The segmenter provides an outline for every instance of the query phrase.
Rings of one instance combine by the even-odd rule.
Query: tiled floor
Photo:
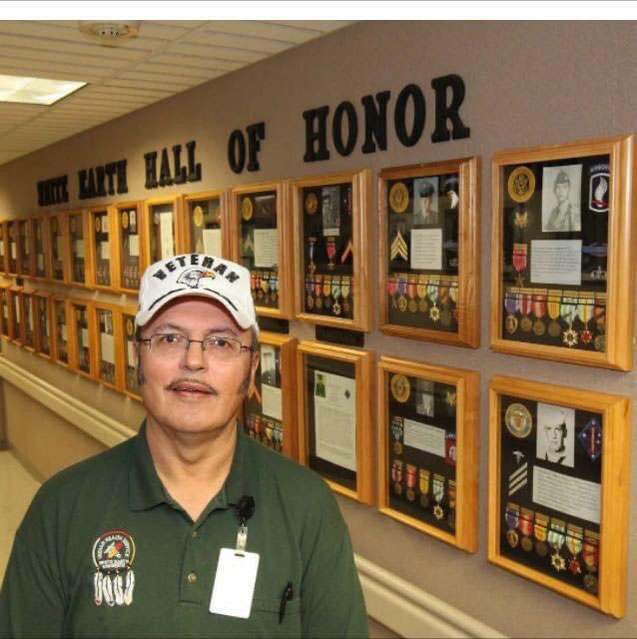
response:
[[[0,451],[0,581],[2,580],[13,542],[14,534],[24,515],[33,497],[40,485],[8,451]]]

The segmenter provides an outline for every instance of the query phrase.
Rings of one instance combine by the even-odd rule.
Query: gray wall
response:
[[[474,351],[386,337],[374,329],[365,344],[378,353],[479,370],[481,374],[480,503],[480,550],[474,555],[465,554],[348,500],[339,499],[358,553],[497,629],[512,636],[616,637],[637,635],[635,543],[631,543],[627,616],[618,622],[495,567],[486,562],[487,448],[487,383],[495,373],[637,397],[637,375],[491,353],[488,348],[490,231],[490,159],[495,150],[578,140],[632,132],[635,123],[637,87],[637,27],[634,23],[460,22],[366,22],[345,29],[78,136],[0,168],[0,217],[37,214],[35,181],[69,172],[72,198],[77,197],[76,170],[125,157],[129,160],[129,199],[160,195],[143,189],[143,152],[197,139],[197,154],[203,168],[203,182],[187,185],[180,191],[193,192],[250,182],[367,167],[376,172],[384,167],[478,155],[482,157],[482,347]],[[409,149],[400,146],[390,125],[388,151],[362,155],[359,147],[346,159],[333,152],[330,161],[304,165],[304,123],[300,113],[308,108],[352,100],[361,115],[360,96],[391,88],[390,117],[397,92],[407,83],[417,83],[426,94],[428,111],[426,132],[419,144]],[[430,79],[450,73],[462,75],[468,91],[461,113],[471,132],[471,138],[433,145],[430,141],[434,105]],[[8,347],[8,356],[49,381],[69,387],[106,412],[133,425],[140,415],[123,400],[96,393],[91,383]],[[228,169],[225,144],[232,129],[265,120],[268,138],[262,145],[260,173],[237,176]],[[314,335],[311,327],[292,322],[293,333],[302,338]],[[636,537],[637,517],[632,515],[629,536]],[[633,477],[633,514],[636,491]],[[80,204],[74,200],[66,208]]]

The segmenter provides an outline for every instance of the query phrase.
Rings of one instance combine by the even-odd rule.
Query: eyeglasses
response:
[[[148,338],[139,340],[139,342],[148,344],[152,352],[160,357],[168,359],[178,358],[188,351],[192,342],[200,343],[204,354],[208,357],[220,360],[228,360],[238,356],[244,351],[253,351],[251,347],[243,345],[239,339],[217,335],[212,335],[202,340],[194,340],[177,333],[171,334],[155,334]]]

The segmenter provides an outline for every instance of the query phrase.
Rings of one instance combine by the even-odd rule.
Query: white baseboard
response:
[[[364,592],[369,616],[401,636],[425,638],[434,637],[464,638],[468,637],[501,638],[505,636],[448,604],[360,556],[356,556],[356,563]],[[66,393],[0,356],[0,377],[84,432],[109,447],[116,445],[135,435],[135,431]]]

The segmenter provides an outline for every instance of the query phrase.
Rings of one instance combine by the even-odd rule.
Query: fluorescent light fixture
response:
[[[30,104],[51,105],[87,84],[85,82],[69,81],[12,76],[0,74],[0,102],[25,103]]]

